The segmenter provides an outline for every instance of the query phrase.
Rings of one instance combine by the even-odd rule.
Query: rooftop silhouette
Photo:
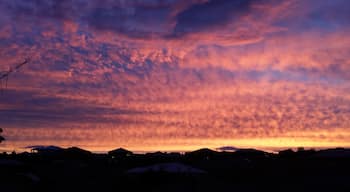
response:
[[[140,154],[122,148],[118,148],[105,154],[96,154],[77,147],[64,148],[53,146],[32,146],[31,152],[0,154],[0,185],[3,191],[113,191],[117,190],[136,191],[249,191],[349,191],[350,185],[348,181],[350,168],[350,149],[339,148],[320,150],[285,150],[278,153],[273,153],[252,149],[238,149],[232,152],[211,150],[207,148],[185,153],[173,153],[159,152]]]

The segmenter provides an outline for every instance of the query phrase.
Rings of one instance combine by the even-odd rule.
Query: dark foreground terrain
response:
[[[243,149],[232,152],[218,152],[207,149],[203,149],[184,154],[172,153],[150,153],[141,155],[122,149],[118,149],[105,154],[96,154],[77,148],[62,149],[53,147],[34,147],[35,153],[7,154],[0,155],[0,192],[17,191],[80,191],[87,192],[92,191],[96,192],[111,191],[176,191],[180,192],[193,191],[228,191],[245,192],[266,191],[297,192],[303,191],[314,192],[324,191],[331,192],[350,192],[350,149],[332,149],[316,151],[312,150],[301,150],[294,152],[290,150],[282,151],[277,155],[251,149]]]

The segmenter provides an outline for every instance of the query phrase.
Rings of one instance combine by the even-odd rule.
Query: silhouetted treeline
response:
[[[240,192],[267,191],[282,191],[286,192],[313,191],[350,191],[350,150],[341,148],[322,150],[301,150],[296,151],[288,150],[282,151],[277,154],[251,149],[239,149],[234,152],[219,152],[208,149],[202,149],[184,154],[176,153],[165,153],[159,152],[143,154],[137,154],[121,148],[111,151],[107,154],[95,154],[85,150],[74,147],[65,149],[52,146],[47,147],[34,147],[32,153],[0,154],[0,192],[15,191],[136,191],[234,191]]]

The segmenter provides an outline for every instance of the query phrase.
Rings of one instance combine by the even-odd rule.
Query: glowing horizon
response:
[[[350,43],[349,2],[345,0],[324,1],[314,0],[259,1],[255,0],[200,0],[98,1],[56,1],[0,0],[0,71],[5,71],[29,57],[31,62],[11,75],[7,87],[0,96],[0,127],[4,128],[4,136],[7,140],[0,144],[0,149],[12,150],[31,145],[81,146],[87,149],[112,149],[116,147],[123,147],[138,151],[147,150],[191,150],[204,147],[214,148],[226,145],[238,147],[266,148],[275,147],[350,147]]]

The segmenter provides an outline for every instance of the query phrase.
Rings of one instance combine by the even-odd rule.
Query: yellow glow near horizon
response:
[[[208,148],[215,149],[222,146],[232,146],[238,148],[252,148],[264,150],[276,150],[301,147],[308,148],[332,148],[339,147],[350,148],[350,133],[344,132],[341,139],[336,139],[340,132],[330,133],[327,139],[315,138],[315,135],[322,134],[326,134],[324,131],[317,134],[310,132],[304,132],[300,137],[293,135],[297,133],[289,133],[289,136],[269,138],[268,137],[254,138],[236,138],[230,139],[224,138],[220,139],[209,139],[201,138],[203,139],[190,138],[186,139],[182,138],[174,140],[170,139],[146,140],[148,139],[140,140],[136,139],[128,144],[123,144],[122,142],[112,141],[108,140],[108,141],[101,142],[94,140],[90,141],[70,142],[64,141],[60,142],[44,141],[37,141],[11,142],[11,141],[3,143],[0,147],[0,151],[10,151],[14,150],[19,151],[27,151],[24,146],[29,143],[32,145],[57,145],[63,147],[67,147],[76,146],[88,150],[96,152],[105,152],[121,147],[125,148],[132,151],[139,152],[165,151],[169,152],[174,151],[183,152],[196,150],[202,148]]]

